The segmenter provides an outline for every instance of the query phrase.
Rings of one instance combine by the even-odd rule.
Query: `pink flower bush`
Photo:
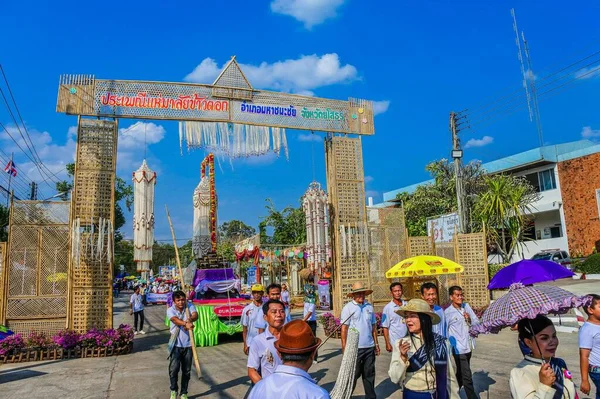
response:
[[[49,348],[58,347],[67,350],[79,347],[86,348],[122,348],[129,345],[133,341],[134,333],[131,326],[122,324],[116,329],[98,329],[94,328],[81,335],[74,331],[70,330],[64,330],[57,333],[51,338],[40,332],[33,332],[25,341],[21,334],[15,334],[7,337],[0,341],[0,356],[6,356],[19,353],[25,349],[42,350]]]
[[[335,318],[333,314],[329,312],[327,312],[318,318],[319,321],[323,327],[325,334],[329,335],[330,334],[338,328],[341,324],[341,323],[340,319],[336,318]]]
[[[57,346],[62,348],[66,350],[73,349],[80,343],[81,339],[81,335],[74,331],[70,330],[63,330],[58,333],[53,337],[53,341]]]
[[[21,350],[25,348],[25,342],[23,339],[21,334],[14,334],[7,337],[0,341],[0,356],[6,356],[20,352]]]
[[[29,348],[41,350],[48,348],[52,342],[50,338],[46,336],[45,332],[37,332],[33,331],[28,337],[25,345]]]

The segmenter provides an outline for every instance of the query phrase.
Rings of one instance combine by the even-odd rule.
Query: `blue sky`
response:
[[[509,8],[515,7],[519,25],[528,39],[537,80],[600,49],[597,17],[600,6],[589,2],[571,8],[558,1],[420,1],[297,0],[200,2],[173,5],[151,0],[143,2],[105,1],[101,3],[7,1],[3,6],[4,21],[0,27],[0,60],[36,148],[45,164],[58,175],[74,157],[76,117],[55,113],[58,75],[68,73],[94,74],[97,78],[169,81],[209,81],[233,54],[243,64],[254,87],[340,99],[355,97],[377,101],[376,135],[362,139],[367,192],[379,203],[383,192],[427,179],[424,164],[449,155],[448,112],[470,109],[473,120],[485,116],[475,108],[520,88],[522,81]],[[290,161],[273,156],[222,163],[217,169],[217,185],[220,201],[219,222],[238,218],[256,227],[264,213],[265,198],[272,198],[278,208],[296,204],[314,176],[325,186],[323,141],[301,132],[288,130]],[[122,119],[117,173],[128,180],[143,160],[144,129],[147,133],[149,165],[157,171],[156,203],[157,239],[170,238],[163,205],[168,203],[180,238],[192,237],[192,191],[198,183],[202,149],[180,155],[177,122],[145,121],[128,130],[137,120]],[[600,76],[591,74],[564,89],[539,98],[545,143],[557,143],[600,136],[600,114],[597,110]],[[487,161],[538,146],[538,136],[524,102],[505,116],[461,133],[466,158]],[[21,172],[15,183],[19,193],[29,180],[41,180],[34,167],[4,132],[0,132],[0,146],[7,154],[15,150],[15,160]],[[19,139],[14,123],[2,104],[0,108],[0,121]],[[42,183],[40,197],[56,194]],[[6,176],[2,174],[0,184],[7,186]],[[130,224],[122,230],[131,237]]]

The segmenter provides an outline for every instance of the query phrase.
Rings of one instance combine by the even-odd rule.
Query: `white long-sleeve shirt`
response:
[[[416,372],[406,372],[410,362],[404,362],[400,355],[399,347],[402,340],[399,340],[394,343],[392,357],[388,373],[392,382],[399,384],[410,390],[421,392],[435,390],[435,372],[429,362]],[[459,389],[456,377],[454,361],[449,342],[445,340],[448,355],[447,364],[447,387],[450,399],[459,399]],[[410,346],[409,353],[415,353],[422,346],[422,342],[419,336],[413,335]]]
[[[553,399],[556,392],[554,388],[541,383],[539,380],[539,372],[542,365],[541,360],[526,355],[525,357],[516,367],[511,370],[509,381],[512,399]],[[575,387],[573,383],[570,379],[563,378],[564,389],[562,398],[567,399],[575,399]]]

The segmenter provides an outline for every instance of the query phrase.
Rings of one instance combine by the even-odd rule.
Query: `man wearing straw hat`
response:
[[[282,327],[278,340],[274,344],[284,364],[277,366],[274,373],[258,382],[250,392],[249,399],[280,398],[315,399],[330,399],[328,392],[318,386],[307,372],[312,365],[316,350],[321,343],[321,339],[315,337],[310,327],[304,320],[293,320]]]
[[[370,295],[373,291],[366,288],[362,282],[355,282],[352,286],[351,290],[348,294],[353,300],[345,305],[341,314],[342,325],[341,330],[342,351],[344,352],[349,328],[356,328],[359,333],[359,341],[355,377],[353,387],[353,391],[359,378],[361,375],[366,399],[372,399],[376,398],[374,383],[375,383],[375,360],[380,352],[379,345],[377,339],[377,327],[374,309],[372,305],[366,301],[365,296]]]

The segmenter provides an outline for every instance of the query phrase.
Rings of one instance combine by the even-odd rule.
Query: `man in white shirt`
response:
[[[479,324],[479,320],[468,303],[464,302],[464,296],[462,288],[458,286],[453,286],[449,288],[451,304],[444,312],[447,325],[448,338],[451,345],[456,367],[456,375],[459,388],[464,386],[465,392],[468,399],[477,399],[478,397],[475,391],[470,366],[470,361],[473,350],[475,346],[474,339],[470,336],[469,331],[471,325]]]
[[[261,379],[252,389],[248,398],[253,399],[288,398],[302,399],[330,399],[328,392],[318,386],[307,372],[313,363],[314,352],[321,343],[320,339],[315,337],[307,323],[301,320],[294,320],[283,326],[278,339],[274,344],[284,364],[279,365],[271,376]]]
[[[278,339],[285,320],[285,307],[281,301],[274,299],[270,299],[263,306],[264,319],[268,325],[267,329],[253,339],[249,354],[247,365],[248,369],[248,375],[254,385],[263,378],[265,378],[272,374],[277,366],[281,364],[281,360],[274,346],[274,344]]]
[[[424,299],[429,305],[431,310],[435,312],[440,318],[440,323],[433,325],[433,332],[445,337],[447,337],[447,329],[445,317],[443,308],[437,305],[438,293],[438,288],[436,284],[429,282],[425,282],[427,283],[422,284],[420,290],[423,301]]]
[[[406,301],[402,300],[403,288],[401,282],[395,282],[390,285],[390,291],[393,299],[384,307],[382,314],[382,319],[381,323],[387,352],[393,352],[393,345],[400,339],[406,336],[407,332],[407,328],[404,319],[399,315],[396,312],[399,308],[406,305]]]
[[[130,300],[130,315],[134,315],[134,335],[141,334],[146,334],[143,330],[144,322],[144,311],[143,298],[140,292],[140,287],[138,284],[134,289],[134,294],[131,295]],[[138,331],[138,318],[140,322]]]
[[[250,346],[254,337],[263,332],[265,328],[265,322],[263,316],[263,309],[262,311],[264,287],[260,284],[254,284],[251,288],[253,298],[253,302],[247,305],[243,310],[241,319],[241,323],[243,327],[243,338],[244,344],[243,349],[245,354],[248,355]]]
[[[198,314],[195,307],[192,303],[188,303],[184,292],[180,291],[173,292],[173,305],[167,309],[167,316],[171,323],[170,330],[173,338],[176,334],[176,339],[174,345],[169,354],[170,399],[176,399],[178,391],[178,386],[177,381],[179,372],[181,369],[181,384],[180,399],[188,399],[188,388],[191,372],[193,354],[192,353],[190,334],[193,333],[194,323],[198,318]]]
[[[345,349],[345,347],[349,328],[356,328],[359,333],[359,342],[355,377],[352,390],[353,392],[359,377],[360,379],[361,375],[366,399],[376,399],[375,386],[375,360],[380,352],[379,345],[377,339],[377,327],[374,309],[372,305],[366,301],[365,296],[370,295],[373,291],[366,288],[362,282],[357,282],[352,285],[351,292],[347,295],[353,299],[342,308],[341,319],[342,323],[341,330],[342,353]]]

